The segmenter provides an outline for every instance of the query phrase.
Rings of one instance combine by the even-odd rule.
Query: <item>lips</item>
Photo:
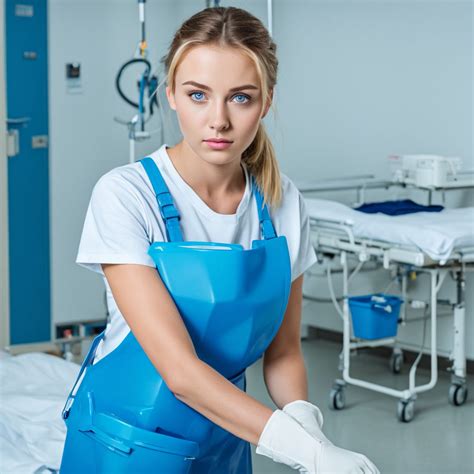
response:
[[[203,141],[209,142],[218,143],[232,143],[232,141],[224,139],[210,138],[212,139],[207,139]]]

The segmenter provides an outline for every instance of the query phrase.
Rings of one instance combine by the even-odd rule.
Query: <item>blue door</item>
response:
[[[9,131],[16,139],[15,151],[10,150],[8,161],[8,180],[9,194],[8,198],[10,279],[10,344],[16,344],[51,340],[49,221],[48,131],[47,27],[47,0],[6,0],[5,8],[6,54],[7,122]]]

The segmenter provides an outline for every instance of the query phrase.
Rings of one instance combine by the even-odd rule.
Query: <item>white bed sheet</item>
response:
[[[79,371],[80,366],[57,357],[42,353],[33,353],[11,356],[0,350],[0,473],[5,474],[27,474],[49,472],[59,469],[66,432],[66,428],[61,416],[62,408]]]
[[[341,203],[329,200],[306,198],[305,200],[310,217],[344,221],[351,224],[355,238],[371,239],[406,246],[413,246],[427,254],[433,260],[443,262],[449,258],[454,251],[468,247],[474,247],[474,207],[447,209],[436,213],[422,212],[397,216],[389,216],[381,213],[369,214],[357,211]]]

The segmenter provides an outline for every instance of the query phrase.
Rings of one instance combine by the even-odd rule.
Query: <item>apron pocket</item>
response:
[[[170,472],[178,474],[187,474],[193,461],[199,455],[199,445],[192,441],[160,433],[151,432],[131,425],[109,414],[101,413],[94,413],[92,424],[88,429],[80,429],[82,434],[93,441],[93,450],[97,472],[111,472],[115,474],[128,473]]]

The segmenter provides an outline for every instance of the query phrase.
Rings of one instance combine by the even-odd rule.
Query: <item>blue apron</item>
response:
[[[95,338],[63,410],[67,431],[60,473],[141,473],[244,474],[252,472],[250,444],[223,429],[175,397],[130,331],[118,347],[93,365],[94,356],[104,332]],[[288,301],[291,283],[290,262],[286,237],[276,235],[268,210],[252,176],[252,186],[258,210],[263,240],[254,240],[250,249],[245,250],[241,244],[183,241],[179,222],[180,216],[157,166],[151,158],[140,160],[153,187],[166,228],[168,242],[153,242],[148,251],[155,263],[160,276],[176,305],[193,342],[198,357],[242,390],[246,390],[245,369],[261,357],[275,336],[282,322]]]

